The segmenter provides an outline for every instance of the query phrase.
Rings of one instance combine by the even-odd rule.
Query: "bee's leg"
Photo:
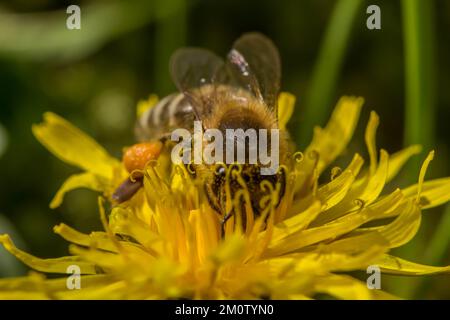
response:
[[[221,238],[224,238],[225,234],[225,225],[227,221],[231,218],[234,212],[231,210],[223,217],[220,223],[221,225]]]
[[[119,204],[128,200],[132,198],[133,195],[137,193],[137,192],[143,185],[143,178],[142,176],[134,179],[134,181],[133,181],[129,178],[126,179],[115,191],[112,196],[113,201],[118,204]]]
[[[136,171],[140,171],[144,170],[149,161],[153,161],[158,159],[162,151],[164,145],[164,141],[163,139],[157,140],[146,142],[136,144],[128,148],[124,153],[122,162],[126,170],[131,174]],[[133,178],[127,177],[124,181],[115,191],[112,196],[112,199],[117,205],[132,198],[143,185],[143,173],[138,173],[138,177],[134,173]]]

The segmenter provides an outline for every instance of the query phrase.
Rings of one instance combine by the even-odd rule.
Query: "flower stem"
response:
[[[318,59],[314,67],[310,88],[305,100],[305,112],[303,124],[300,130],[296,132],[296,139],[301,145],[310,140],[312,131],[314,124],[323,124],[327,118],[336,85],[352,27],[354,21],[359,11],[362,1],[360,0],[339,0],[334,8],[331,18],[324,35],[321,45]]]
[[[435,119],[435,92],[434,45],[434,11],[434,2],[418,0],[402,0],[401,5],[402,6],[405,64],[405,108],[404,145],[421,144],[426,151],[433,148],[434,125]],[[422,229],[408,245],[400,248],[399,253],[402,257],[409,259],[417,258],[425,247],[426,243],[426,229],[431,227],[431,221],[425,217],[422,221]],[[420,283],[420,279],[414,279],[409,278],[396,282],[403,298],[412,298]],[[419,157],[409,162],[406,168],[406,178],[409,183],[416,182],[421,160]]]
[[[402,0],[404,42],[405,54],[405,95],[406,99],[405,106],[405,119],[404,144],[407,146],[414,144],[421,144],[425,150],[431,150],[433,142],[435,113],[435,78],[434,57],[433,7],[434,3],[432,1],[410,0]],[[420,169],[419,158],[414,164],[412,160],[410,165],[409,176],[410,181],[416,181],[418,167]]]

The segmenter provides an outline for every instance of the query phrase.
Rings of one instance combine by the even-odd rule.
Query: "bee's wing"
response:
[[[270,108],[276,113],[278,96],[281,78],[281,65],[279,53],[276,47],[270,39],[259,33],[247,33],[236,40],[231,51],[228,53],[227,67],[240,84],[242,86],[251,92],[257,97],[263,99],[266,104]]]
[[[187,96],[193,107],[197,118],[200,119],[211,112],[212,105],[211,101],[212,90],[201,90],[207,84],[214,85],[218,71],[222,69],[224,63],[222,59],[210,51],[199,48],[180,48],[172,55],[170,63],[170,70],[172,79],[179,90]]]

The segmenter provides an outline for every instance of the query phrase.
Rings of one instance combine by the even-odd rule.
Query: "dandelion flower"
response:
[[[253,216],[251,209],[247,210],[245,228],[238,223],[227,223],[225,233],[221,236],[220,217],[210,207],[198,182],[189,175],[188,168],[176,165],[170,175],[153,164],[146,167],[144,174],[144,187],[130,200],[106,210],[106,204],[117,187],[128,175],[121,162],[113,158],[98,144],[74,126],[53,113],[45,113],[43,123],[33,127],[33,133],[42,144],[63,161],[81,168],[84,172],[68,177],[49,205],[53,209],[61,204],[66,193],[77,188],[87,188],[100,192],[99,209],[104,230],[87,234],[81,233],[64,224],[57,225],[53,230],[70,243],[68,256],[51,259],[41,259],[17,249],[8,235],[0,235],[0,241],[7,250],[35,271],[25,277],[0,280],[0,298],[51,299],[154,299],[178,298],[199,299],[309,299],[323,293],[341,299],[361,299],[392,298],[386,291],[369,289],[365,283],[348,275],[348,271],[365,270],[370,265],[378,266],[383,273],[403,275],[420,275],[450,272],[450,267],[437,267],[418,264],[390,255],[389,251],[406,243],[415,235],[421,223],[421,211],[450,201],[450,177],[425,182],[425,174],[434,152],[429,153],[421,168],[417,184],[385,194],[383,190],[409,158],[420,151],[420,147],[412,146],[391,155],[384,150],[377,151],[375,137],[379,119],[373,111],[364,134],[369,156],[366,167],[362,155],[356,154],[345,169],[331,168],[331,178],[322,177],[325,171],[344,150],[353,134],[363,102],[362,98],[344,97],[339,100],[328,124],[323,128],[316,128],[312,142],[303,153],[295,153],[295,165],[288,169],[285,195],[278,206],[274,190],[267,186],[267,197],[264,202],[266,215]],[[292,112],[295,98],[286,92],[279,96],[279,127],[284,130]],[[67,269],[74,265],[79,266],[81,290],[67,290]],[[139,103],[138,113],[156,102],[152,95],[148,102]],[[249,193],[244,189],[235,196],[248,201]],[[45,274],[58,274],[59,277],[46,278]],[[319,177],[326,182],[319,185]]]

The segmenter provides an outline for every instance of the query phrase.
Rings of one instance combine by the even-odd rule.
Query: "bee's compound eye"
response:
[[[149,161],[155,160],[159,157],[163,144],[159,141],[154,142],[142,143],[133,145],[125,151],[123,158],[123,162],[126,169],[130,173],[135,170],[143,170]]]
[[[220,176],[224,176],[225,174],[225,167],[221,166],[217,166],[215,171],[216,175]]]

